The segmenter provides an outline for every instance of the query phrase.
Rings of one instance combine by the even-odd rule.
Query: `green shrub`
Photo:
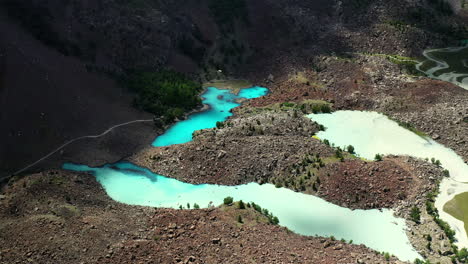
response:
[[[245,209],[245,205],[243,201],[241,199],[238,204],[239,209]]]
[[[331,113],[331,108],[329,104],[322,104],[321,107],[321,112],[324,113]]]
[[[239,223],[244,223],[241,215],[238,215],[237,220]]]
[[[419,224],[420,222],[420,216],[421,212],[419,208],[415,206],[411,209],[410,216],[411,220],[414,221],[414,222]]]
[[[223,128],[224,128],[225,124],[224,126],[224,122],[217,121],[216,124],[216,128],[220,129]]]
[[[450,177],[450,173],[448,169],[447,171],[446,168],[443,172],[443,173],[445,177]]]
[[[200,206],[196,203],[194,203],[193,208],[196,209],[200,209]]]
[[[295,103],[289,102],[286,102],[282,103],[282,106],[285,107],[294,107],[295,105]]]
[[[343,154],[341,149],[338,147],[335,151],[335,157],[339,159],[343,158]]]
[[[429,234],[427,234],[426,237],[427,241],[430,241],[428,242],[432,241],[432,236]]]
[[[375,161],[382,161],[383,160],[383,156],[380,154],[376,154],[374,158]]]
[[[467,248],[463,248],[457,252],[457,257],[460,263],[468,263],[468,252]]]
[[[229,205],[233,203],[233,197],[227,196],[229,197],[224,198],[224,201],[223,201],[225,205]]]
[[[279,220],[275,215],[272,219],[271,223],[275,225],[278,225],[279,224]]]
[[[347,152],[351,153],[352,154],[356,153],[355,152],[355,150],[353,146],[352,145],[348,145],[350,146],[347,146]]]
[[[388,261],[390,260],[390,254],[387,252],[385,252],[384,255],[385,260]]]

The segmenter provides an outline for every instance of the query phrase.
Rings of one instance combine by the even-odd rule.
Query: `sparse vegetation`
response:
[[[423,138],[425,138],[428,136],[425,133],[417,129],[411,124],[410,123],[397,120],[389,116],[386,116],[391,120],[397,122],[398,125],[408,130],[409,130],[419,136]]]
[[[279,223],[279,219],[275,216],[270,213],[267,209],[263,208],[260,206],[252,202],[251,205],[254,209],[255,210],[268,218],[268,219],[271,224],[278,225]]]
[[[455,242],[455,231],[451,229],[451,228],[448,223],[443,220],[439,218],[439,214],[437,209],[434,204],[435,203],[435,199],[438,193],[437,189],[434,191],[427,194],[426,209],[427,213],[431,215],[432,216],[434,220],[444,232],[449,239],[451,243]]]
[[[420,216],[421,212],[419,208],[415,206],[411,209],[410,216],[411,220],[418,224],[420,223]]]
[[[216,124],[216,128],[219,129],[224,128],[225,127],[224,122],[217,121]]]

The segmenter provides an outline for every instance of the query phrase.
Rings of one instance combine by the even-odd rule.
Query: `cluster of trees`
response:
[[[279,219],[270,212],[266,208],[262,208],[261,206],[254,203],[255,202],[245,204],[241,199],[237,204],[238,204],[238,209],[242,210],[248,208],[252,208],[263,215],[267,217],[270,223],[275,225],[279,224]],[[229,196],[224,198],[224,204],[227,205],[232,205],[234,201],[233,197]],[[239,223],[243,223],[242,215],[238,215],[237,220]]]
[[[455,242],[455,231],[451,229],[448,223],[443,220],[439,218],[439,214],[437,209],[435,206],[435,199],[438,193],[437,191],[434,191],[427,194],[426,209],[427,213],[431,215],[432,216],[434,220],[444,232],[449,239],[451,243]]]
[[[198,93],[202,90],[201,84],[191,80],[183,74],[168,70],[156,72],[132,71],[124,81],[124,85],[137,94],[134,100],[134,105],[139,108],[159,116],[164,116],[164,120],[167,124],[175,119],[183,116],[184,112],[192,109],[202,103]]]

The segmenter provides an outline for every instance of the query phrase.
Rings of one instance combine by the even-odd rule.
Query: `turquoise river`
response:
[[[280,224],[297,233],[304,235],[334,236],[339,239],[351,240],[357,244],[363,244],[375,250],[388,252],[405,261],[412,261],[420,256],[411,245],[406,234],[406,225],[404,219],[395,217],[392,210],[352,210],[335,205],[315,196],[300,193],[284,188],[277,188],[273,185],[252,183],[238,186],[225,186],[205,184],[197,185],[190,184],[156,174],[148,170],[127,162],[121,162],[96,168],[68,163],[62,167],[68,170],[92,173],[112,199],[127,204],[148,206],[177,208],[181,205],[196,203],[203,207],[220,205],[226,196],[232,196],[236,200],[256,203],[267,209],[280,219]],[[374,138],[381,144],[385,144],[383,137],[397,135],[406,131],[393,122],[373,113],[356,112],[356,116],[343,116],[342,111],[331,114],[309,116],[329,128],[319,137],[328,138],[338,145],[342,145],[341,139],[348,136],[346,144],[354,144],[358,153],[365,157],[371,156],[375,152],[386,153],[379,144],[374,148],[365,143],[359,144],[364,136]],[[158,147],[189,142],[192,138],[192,133],[196,130],[215,127],[217,121],[225,121],[231,114],[230,109],[239,106],[238,99],[249,99],[265,95],[269,91],[265,88],[253,87],[241,90],[237,96],[227,90],[208,88],[203,95],[203,102],[210,106],[209,110],[193,114],[186,120],[178,122],[153,142],[153,146]],[[385,124],[393,124],[387,134],[379,135],[380,130],[373,130],[371,122],[361,129],[367,131],[362,137],[356,129],[370,117],[377,122],[382,119]],[[345,121],[350,125],[343,130],[338,126]],[[417,139],[418,144],[432,144],[432,142],[427,143],[422,139]],[[357,123],[353,124],[355,118]]]

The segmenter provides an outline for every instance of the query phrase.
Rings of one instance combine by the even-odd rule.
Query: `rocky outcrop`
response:
[[[312,137],[318,130],[318,126],[296,112],[277,113],[268,112],[244,118],[238,118],[226,121],[223,129],[209,129],[196,132],[193,141],[183,145],[174,145],[169,147],[151,148],[134,155],[130,160],[141,166],[147,167],[157,173],[191,183],[207,183],[233,185],[255,181],[261,183],[268,182],[268,179],[289,174],[290,167],[303,159],[304,153],[310,152],[321,153],[325,155],[332,155],[333,150]]]

